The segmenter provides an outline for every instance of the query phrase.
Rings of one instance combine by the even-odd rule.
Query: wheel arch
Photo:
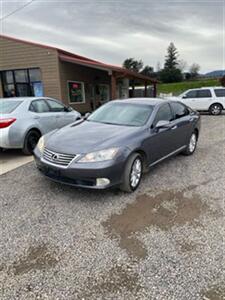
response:
[[[40,129],[34,126],[33,126],[29,128],[28,128],[25,133],[23,139],[23,144],[24,146],[25,139],[28,133],[33,130],[37,132],[42,136],[42,133]]]
[[[148,160],[147,155],[145,151],[141,149],[137,149],[133,151],[132,154],[135,153],[139,154],[141,157],[143,161],[143,171],[146,172],[148,171]]]
[[[225,109],[222,103],[218,102],[214,102],[210,105],[209,109],[214,105],[218,105],[222,107],[223,111]]]

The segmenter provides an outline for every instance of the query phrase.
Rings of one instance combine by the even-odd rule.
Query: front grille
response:
[[[76,158],[76,155],[64,154],[59,153],[55,152],[52,151],[46,148],[45,147],[43,154],[43,158],[47,161],[53,164],[61,166],[66,167],[70,164],[72,160]]]

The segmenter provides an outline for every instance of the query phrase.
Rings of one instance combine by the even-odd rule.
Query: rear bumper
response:
[[[5,128],[1,128],[0,131],[0,148],[11,148],[9,140],[9,127]]]
[[[114,161],[110,161],[98,163],[74,163],[66,168],[62,168],[57,166],[54,166],[43,160],[40,155],[37,154],[37,151],[35,151],[34,156],[37,168],[42,174],[53,181],[72,186],[93,189],[104,189],[119,185],[122,181],[122,175],[124,170],[125,162],[121,161],[118,162]],[[97,179],[101,178],[108,179],[109,183],[101,185],[97,184]]]

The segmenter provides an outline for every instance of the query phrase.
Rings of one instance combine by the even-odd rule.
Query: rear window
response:
[[[217,97],[225,97],[225,89],[216,89],[214,90]]]
[[[7,100],[8,101],[4,100],[0,100],[0,114],[7,114],[13,112],[22,102],[23,101]]]

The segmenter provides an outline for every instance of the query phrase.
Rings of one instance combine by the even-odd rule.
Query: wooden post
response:
[[[157,86],[155,82],[153,85],[153,97],[157,97]]]
[[[144,93],[144,97],[147,97],[147,81],[145,81],[145,86]]]
[[[114,73],[112,73],[111,78],[111,100],[117,99],[116,98],[116,77]]]

